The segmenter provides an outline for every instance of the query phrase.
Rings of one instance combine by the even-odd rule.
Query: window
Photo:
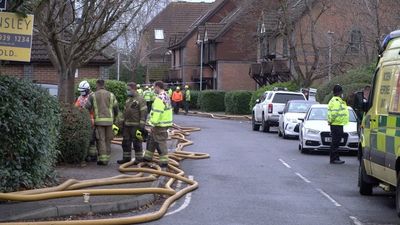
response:
[[[281,93],[276,93],[274,97],[272,102],[275,103],[281,103],[285,104],[290,100],[305,100],[304,96],[299,94],[295,94]]]
[[[400,113],[400,71],[398,67],[397,70],[394,75],[395,76],[393,80],[395,81],[395,84],[392,89],[391,97],[390,106],[389,105],[390,112],[395,113]]]
[[[288,108],[287,111],[287,112],[296,113],[306,113],[311,106],[312,104],[313,106],[314,102],[293,102],[291,103],[290,103]]]
[[[351,33],[349,46],[350,48],[350,52],[353,53],[359,53],[361,48],[362,36],[361,31],[359,30],[352,30]]]
[[[374,88],[374,96],[379,96],[379,98],[374,98],[374,106],[376,103],[377,107],[377,110],[378,114],[383,115],[387,115],[389,110],[389,105],[391,97],[392,83],[392,77],[395,67],[393,66],[387,66],[382,68],[382,70],[378,75],[377,79],[376,88]]]
[[[164,40],[164,31],[161,29],[155,29],[155,40]]]

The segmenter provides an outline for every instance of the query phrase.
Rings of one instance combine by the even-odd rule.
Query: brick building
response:
[[[43,42],[39,40],[35,35],[33,38],[31,56],[31,62],[21,62],[9,61],[3,62],[3,65],[0,65],[0,75],[11,75],[31,80],[35,83],[44,84],[48,84],[59,85],[59,76],[56,70],[51,63],[48,55],[46,47]],[[115,61],[113,58],[109,58],[103,55],[99,55],[94,58],[86,65],[84,67],[78,68],[75,76],[77,82],[87,78],[99,78],[108,79],[108,67],[115,63]]]
[[[147,24],[142,31],[139,46],[139,61],[146,69],[146,82],[158,80],[163,80],[167,82],[172,82],[177,81],[176,77],[170,77],[168,72],[171,61],[170,52],[168,49],[168,41],[171,37],[172,34],[185,33],[198,18],[212,5],[211,3],[197,2],[185,2],[172,2]]]
[[[242,1],[238,0],[218,0],[213,5],[205,14],[200,17],[188,32],[184,34],[176,34],[170,38],[170,48],[172,52],[172,66],[170,74],[178,80],[184,83],[194,83],[198,87],[200,82],[201,70],[200,62],[203,62],[203,74],[202,72],[203,89],[234,90],[255,90],[256,84],[252,78],[248,76],[250,65],[257,60],[257,34],[254,27],[259,16],[262,8],[269,8],[274,6],[274,2],[268,2],[257,0]],[[203,61],[200,56],[202,46],[203,48]]]
[[[284,11],[280,7],[270,10],[264,10],[259,20],[258,31],[259,42],[257,51],[258,57],[257,63],[252,65],[250,75],[260,83],[272,83],[278,81],[286,81],[292,77],[297,78],[301,75],[305,86],[320,82],[341,74],[348,69],[374,62],[377,55],[379,41],[383,36],[391,31],[399,28],[400,18],[392,16],[400,14],[400,8],[396,0],[379,1],[359,0],[337,0],[333,1],[323,0],[287,0],[289,17],[284,15]],[[287,35],[284,29],[285,19],[293,23],[291,35]]]

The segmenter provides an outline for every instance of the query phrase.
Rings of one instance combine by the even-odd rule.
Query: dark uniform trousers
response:
[[[98,161],[105,162],[103,163],[108,163],[110,159],[111,151],[111,142],[114,137],[112,126],[96,126],[95,130],[96,136],[96,138],[97,148],[99,152],[98,155]]]
[[[331,125],[331,135],[332,139],[331,142],[330,157],[330,161],[335,161],[333,160],[339,159],[339,147],[341,140],[344,136],[343,126],[333,125]]]
[[[123,158],[131,160],[132,144],[135,152],[135,160],[138,161],[142,161],[143,157],[143,151],[142,142],[137,139],[136,136],[136,131],[140,129],[139,127],[135,126],[124,126],[122,131],[123,139],[122,143],[123,153]]]
[[[147,143],[147,150],[145,153],[144,159],[147,161],[151,161],[155,150],[157,150],[159,154],[160,158],[160,166],[165,168],[168,164],[168,149],[167,145],[168,135],[168,128],[158,127],[154,127]]]

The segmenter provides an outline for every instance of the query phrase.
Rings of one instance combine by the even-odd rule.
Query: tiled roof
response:
[[[164,47],[164,51],[167,51],[170,41],[179,39],[189,30],[191,25],[202,15],[208,10],[212,3],[196,2],[172,2],[154,18],[147,24],[143,30],[143,34],[144,33],[148,32],[150,38],[153,42],[150,43],[150,49],[155,49],[160,47]],[[155,42],[154,33],[154,29],[159,29],[163,30],[164,34],[164,42]]]
[[[32,63],[50,63],[49,55],[46,47],[45,43],[43,43],[38,36],[34,34],[33,37],[32,41],[31,60]],[[110,65],[115,63],[114,59],[103,54],[100,54],[96,56],[91,60],[90,60],[89,64],[99,64]]]
[[[227,24],[223,23],[206,23],[205,25],[201,26],[199,26],[199,30],[200,38],[202,41],[204,38],[206,30],[207,32],[207,37],[210,41],[211,40],[215,39],[216,36],[222,29]]]

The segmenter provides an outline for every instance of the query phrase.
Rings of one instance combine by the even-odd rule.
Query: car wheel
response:
[[[304,154],[309,153],[310,149],[306,148],[303,147],[303,141],[301,140],[299,145],[299,149],[302,154]]]
[[[283,139],[287,139],[288,137],[285,133],[285,127],[283,123],[283,128],[282,135]]]
[[[262,118],[261,129],[263,132],[268,132],[270,131],[270,127],[268,121],[265,121],[265,118],[263,114]]]
[[[282,137],[282,133],[279,125],[278,128],[278,136],[281,137]]]
[[[373,184],[366,182],[366,177],[368,176],[366,173],[364,165],[362,158],[359,165],[359,174],[358,179],[359,193],[362,195],[372,195],[373,189]],[[400,197],[398,191],[400,189],[396,189],[396,209],[398,209],[399,205],[398,206],[399,200],[398,198]],[[398,211],[397,211],[398,213],[400,212]]]
[[[259,131],[260,127],[260,125],[256,124],[255,117],[254,113],[253,112],[252,119],[252,130],[255,131]]]

